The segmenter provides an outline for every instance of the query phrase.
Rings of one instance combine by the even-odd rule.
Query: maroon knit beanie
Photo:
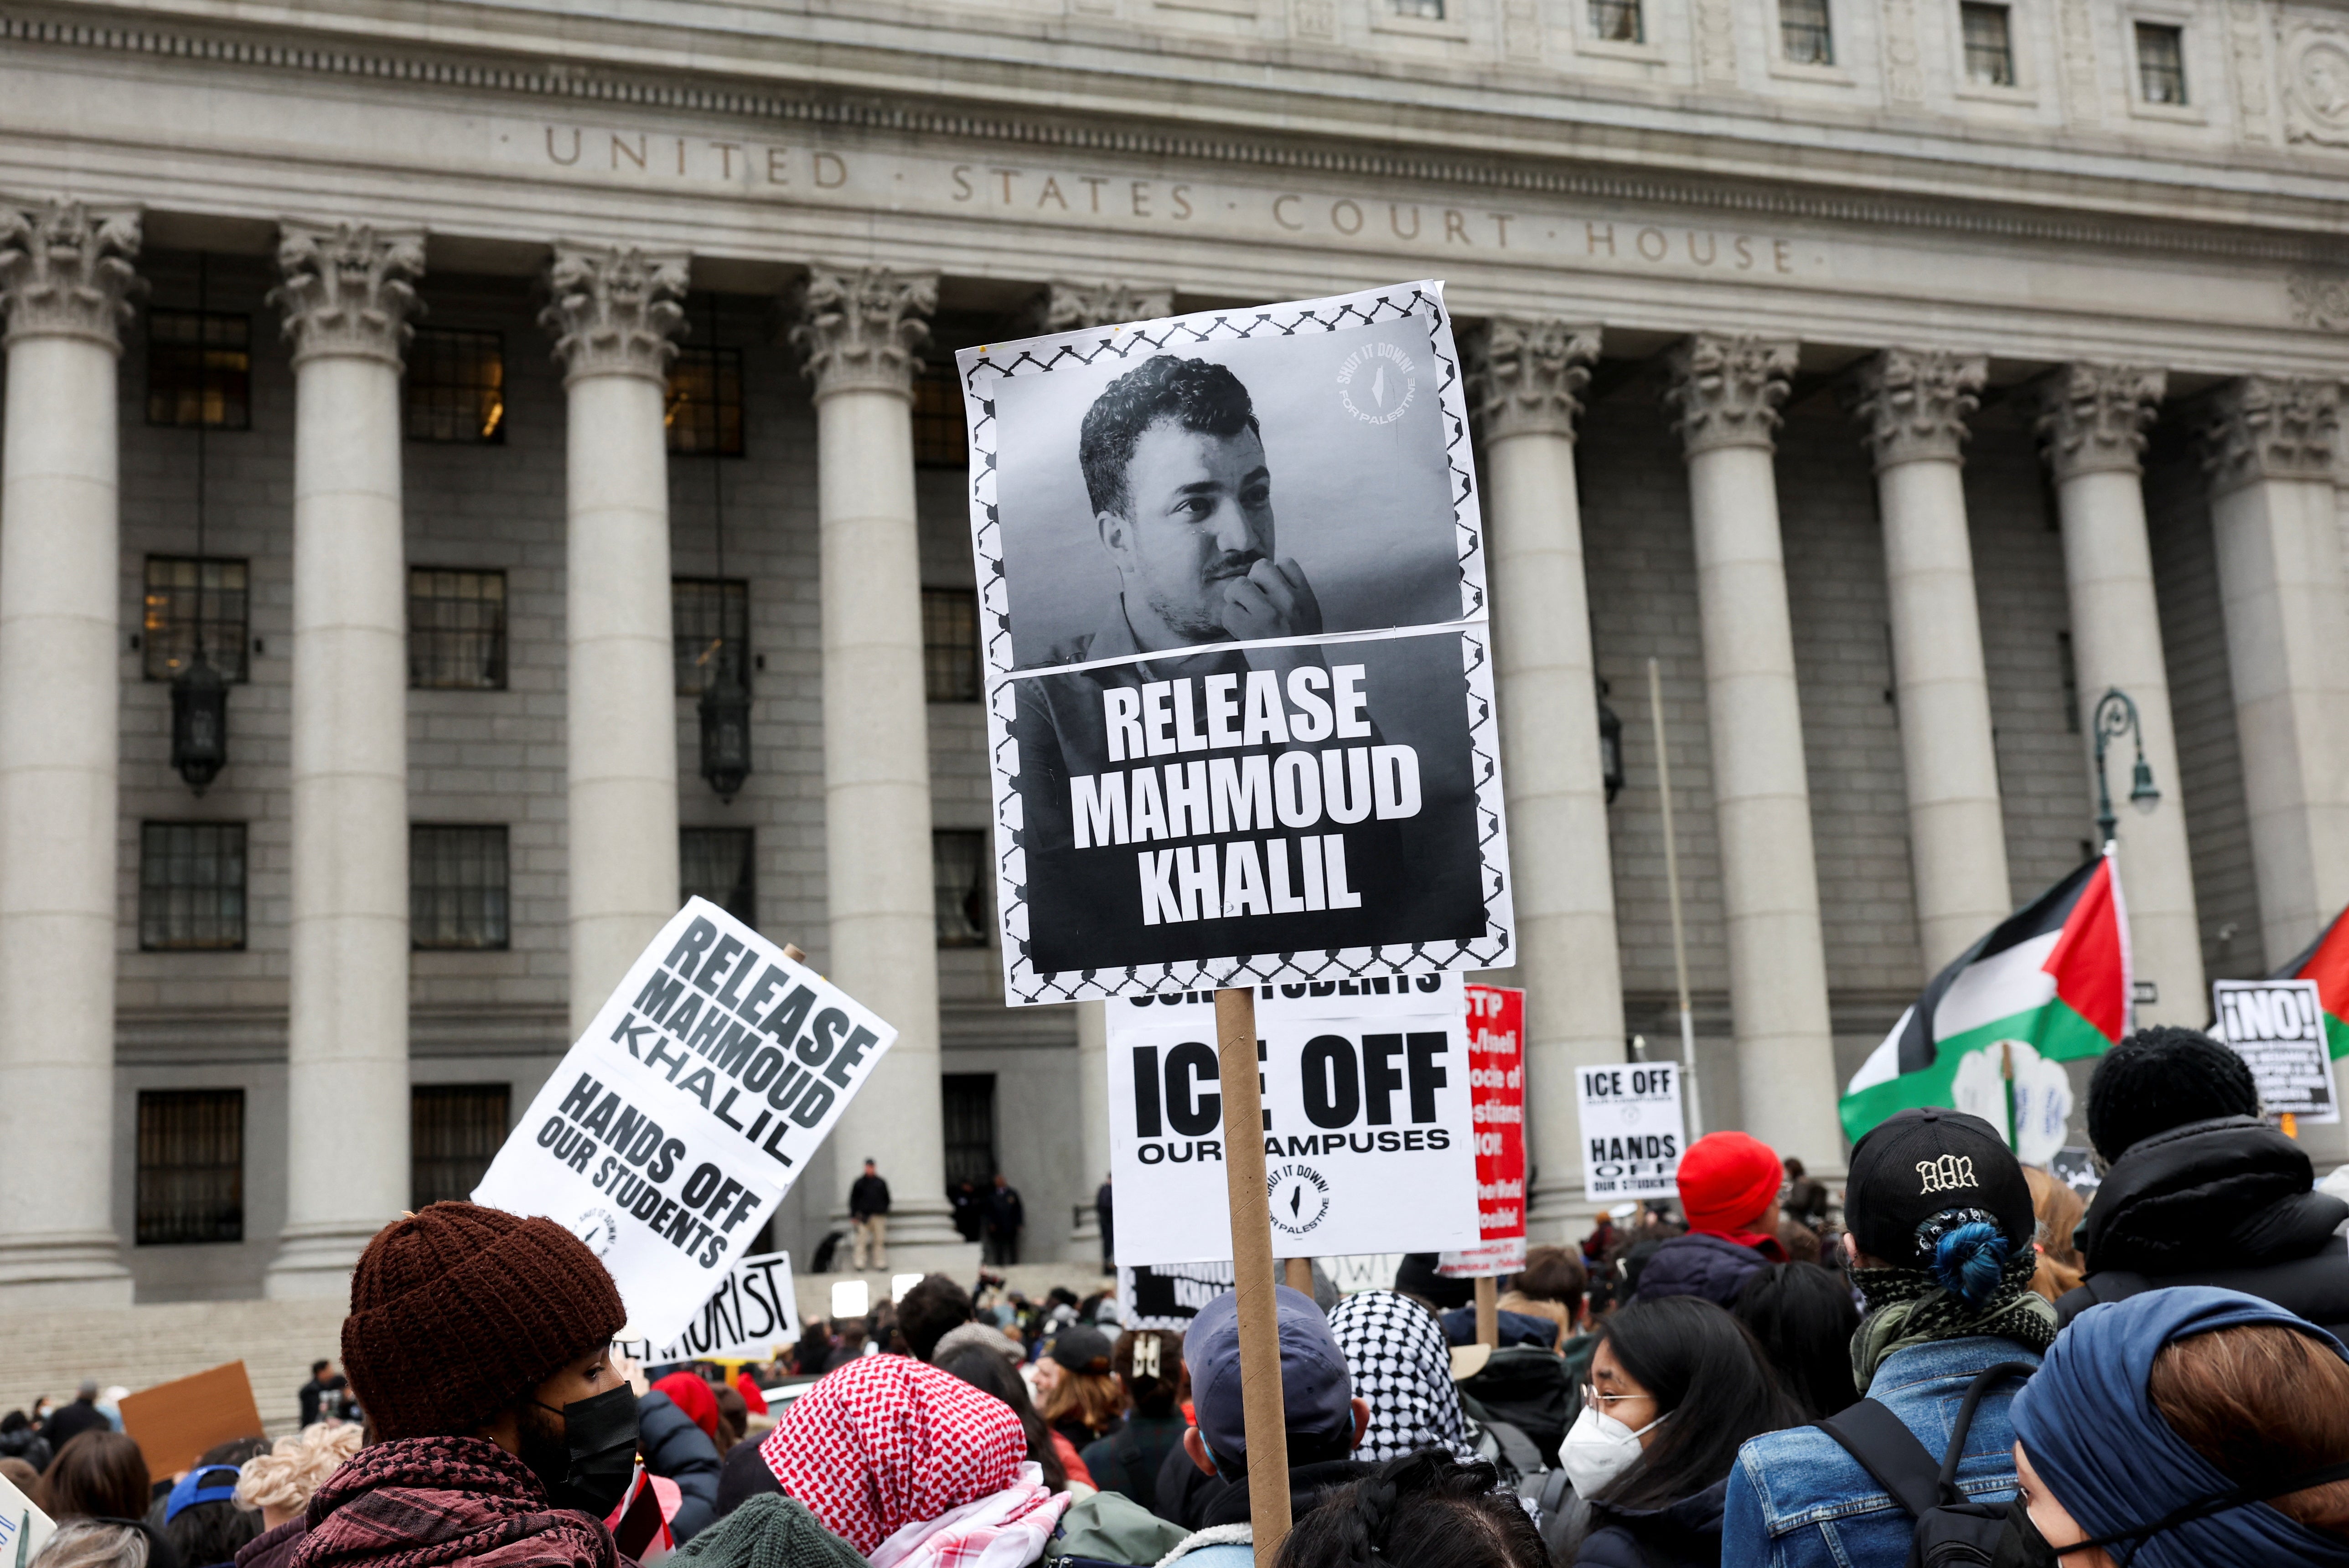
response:
[[[523,1218],[465,1202],[437,1202],[378,1232],[359,1258],[352,1277],[351,1312],[342,1329],[343,1359],[354,1390],[380,1439],[471,1434],[524,1393],[617,1332],[626,1315],[618,1294],[601,1261],[568,1230],[546,1217]]]

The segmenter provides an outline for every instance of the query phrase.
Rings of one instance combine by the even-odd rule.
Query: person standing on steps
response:
[[[852,1185],[849,1202],[852,1230],[853,1268],[861,1273],[869,1269],[887,1271],[886,1236],[887,1220],[892,1197],[886,1181],[878,1174],[875,1161],[868,1158],[864,1163],[863,1172]]]

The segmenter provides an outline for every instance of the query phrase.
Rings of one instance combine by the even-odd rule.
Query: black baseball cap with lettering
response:
[[[1918,1233],[1923,1222],[1949,1210],[1975,1209],[1990,1214],[2016,1251],[2030,1246],[2035,1238],[2036,1223],[2031,1191],[2020,1163],[1991,1125],[1981,1118],[1947,1109],[1929,1108],[1899,1112],[1867,1133],[1854,1149],[1847,1191],[1845,1217],[1859,1251],[1895,1267],[1922,1267],[1930,1253]]]

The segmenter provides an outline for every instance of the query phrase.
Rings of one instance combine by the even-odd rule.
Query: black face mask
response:
[[[2002,1531],[1991,1561],[1991,1568],[2064,1568],[2063,1563],[2031,1518],[2023,1501],[2018,1497],[2010,1503]]]
[[[620,1502],[635,1472],[637,1441],[637,1406],[635,1392],[624,1382],[611,1389],[562,1407],[565,1437],[560,1448],[549,1441],[533,1441],[531,1433],[525,1431],[523,1458],[546,1486],[556,1506],[576,1509],[602,1520]],[[554,1408],[533,1400],[542,1409]]]
[[[2076,1555],[2091,1547],[2105,1547],[2114,1561],[2125,1568],[2147,1538],[2193,1522],[2279,1496],[2349,1479],[2349,1462],[2266,1482],[2244,1485],[2188,1503],[2151,1523],[2116,1530],[2059,1550],[2048,1542],[2030,1517],[2023,1498],[2017,1496],[2009,1505],[2004,1528],[1992,1559],[1991,1568],[2070,1568],[2085,1560]]]

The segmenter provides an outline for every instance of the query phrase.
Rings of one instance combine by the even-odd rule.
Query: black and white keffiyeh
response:
[[[1372,1290],[1350,1295],[1330,1314],[1330,1327],[1347,1361],[1356,1394],[1371,1406],[1371,1420],[1354,1459],[1377,1462],[1435,1448],[1446,1449],[1464,1462],[1476,1460],[1475,1432],[1464,1412],[1451,1376],[1450,1346],[1442,1330],[1423,1306],[1392,1291]]]

